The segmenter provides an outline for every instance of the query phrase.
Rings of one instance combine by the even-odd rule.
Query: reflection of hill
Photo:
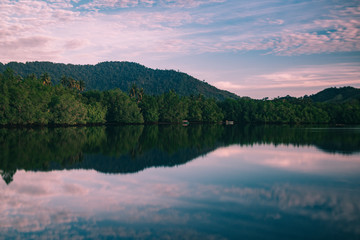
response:
[[[187,148],[172,154],[162,151],[158,149],[154,149],[150,150],[144,154],[140,155],[135,158],[131,157],[131,154],[126,154],[120,157],[115,157],[100,155],[85,155],[83,161],[69,166],[70,169],[78,168],[79,169],[94,169],[97,171],[107,173],[133,173],[141,171],[147,168],[154,167],[170,167],[179,165],[184,164],[189,161],[196,158],[201,155],[204,155],[214,149],[204,149],[200,150],[193,148]]]
[[[6,183],[10,183],[17,169],[37,171],[46,171],[58,169],[94,169],[101,172],[112,173],[130,173],[137,172],[149,167],[174,166],[186,163],[219,147],[234,144],[244,145],[261,144],[289,144],[298,146],[313,145],[324,151],[332,153],[351,154],[360,151],[360,129],[338,128],[328,128],[280,126],[237,126],[199,125],[184,127],[177,125],[158,126],[154,125],[151,126],[125,126],[69,128],[19,129],[0,129],[0,172]]]

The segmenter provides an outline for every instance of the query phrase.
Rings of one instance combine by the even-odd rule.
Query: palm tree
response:
[[[69,87],[69,78],[67,76],[63,75],[61,78],[61,84],[65,87]]]
[[[51,79],[50,75],[46,72],[41,75],[41,80],[44,86],[45,85],[51,85]]]
[[[134,83],[133,83],[130,90],[130,94],[129,94],[131,98],[136,98],[136,97],[138,90],[137,85]]]
[[[137,103],[141,102],[143,98],[144,94],[144,90],[142,87],[138,92]]]
[[[79,89],[80,91],[84,91],[85,90],[85,86],[86,86],[84,81],[82,80],[80,80],[79,83]]]
[[[68,80],[68,87],[71,88],[77,88],[77,81],[71,77],[69,77]]]

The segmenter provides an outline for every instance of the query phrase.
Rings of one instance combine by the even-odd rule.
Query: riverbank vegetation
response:
[[[288,123],[292,124],[315,123],[348,124],[360,123],[360,100],[355,98],[349,101],[335,103],[321,102],[315,102],[309,97],[295,98],[287,96],[283,98],[256,100],[248,98],[230,99],[219,101],[199,95],[181,96],[174,91],[170,91],[159,95],[146,95],[144,90],[133,85],[128,93],[116,89],[103,91],[95,90],[85,91],[86,87],[83,81],[79,81],[63,75],[59,84],[53,85],[49,74],[45,73],[38,77],[33,73],[24,78],[14,73],[11,69],[7,69],[0,76],[0,125],[71,125],[117,123],[129,123],[133,124],[150,123],[181,123],[184,119],[191,122],[214,123],[229,120],[239,123]]]

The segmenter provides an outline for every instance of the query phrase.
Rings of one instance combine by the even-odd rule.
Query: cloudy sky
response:
[[[360,1],[355,0],[169,0],[0,0],[0,62],[5,63],[12,61],[48,61],[78,64],[94,64],[104,61],[133,61],[152,68],[180,70],[220,88],[234,92],[241,96],[248,96],[256,98],[290,95],[297,96],[314,93],[327,87],[348,86],[360,87]]]

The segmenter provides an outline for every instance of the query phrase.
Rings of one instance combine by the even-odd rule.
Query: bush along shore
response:
[[[174,90],[158,95],[149,95],[142,89],[137,88],[136,85],[130,86],[128,94],[118,89],[102,91],[96,90],[85,91],[85,83],[66,76],[61,77],[61,84],[53,85],[49,75],[45,73],[38,77],[33,73],[24,78],[14,73],[11,69],[7,69],[0,76],[0,126],[27,126],[40,125],[63,126],[111,124],[175,123],[193,122],[206,123],[215,123],[228,121],[232,123],[263,123],[288,124],[360,124],[360,99],[354,99],[350,101],[337,103],[313,102],[310,97],[293,98],[288,96],[283,98],[257,100],[248,98],[228,99],[220,101],[200,95],[192,96],[180,96]]]

